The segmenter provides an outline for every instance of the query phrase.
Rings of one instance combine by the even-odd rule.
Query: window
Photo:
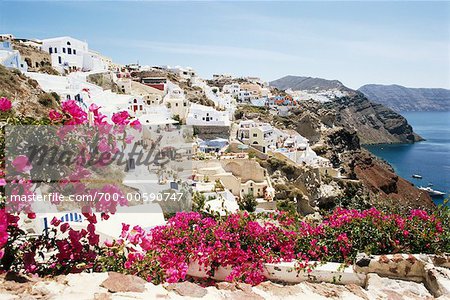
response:
[[[175,103],[175,106],[178,107],[178,103]]]
[[[76,49],[74,49],[73,52],[74,55],[76,55]]]
[[[62,62],[61,56],[58,56],[58,63],[61,64]]]
[[[63,53],[66,53],[66,48],[63,47],[62,49]]]
[[[55,46],[54,51],[56,54],[57,52],[57,48]]]
[[[53,48],[51,46],[49,49],[49,53],[52,54],[53,52]]]
[[[68,40],[67,45],[71,45],[71,44]]]
[[[68,54],[72,54],[72,49],[70,48],[68,48]]]
[[[257,137],[257,133],[253,133],[253,137]]]
[[[187,106],[187,102],[184,102],[184,107],[186,107]]]

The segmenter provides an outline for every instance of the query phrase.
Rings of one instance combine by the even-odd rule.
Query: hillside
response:
[[[260,162],[262,166],[268,169],[269,174],[278,177],[284,172],[286,177],[298,177],[294,182],[285,180],[281,185],[277,184],[277,178],[274,179],[276,189],[282,193],[291,192],[300,189],[307,198],[311,206],[317,205],[324,208],[331,204],[339,202],[357,206],[372,205],[379,207],[389,207],[407,211],[411,207],[433,207],[432,201],[428,194],[419,190],[406,180],[398,176],[389,164],[379,159],[359,145],[369,138],[393,138],[400,139],[415,138],[411,134],[411,127],[401,129],[409,134],[398,136],[387,131],[378,119],[352,119],[353,111],[348,110],[347,105],[353,109],[362,109],[367,116],[378,114],[384,115],[382,111],[377,111],[381,105],[371,103],[361,95],[359,99],[343,99],[341,103],[328,102],[322,103],[311,101],[305,102],[302,108],[295,111],[288,117],[273,116],[266,108],[256,108],[249,106],[241,106],[236,114],[237,119],[257,119],[263,122],[268,122],[278,128],[294,130],[310,140],[316,153],[329,159],[335,168],[339,169],[342,176],[348,180],[332,179],[328,182],[323,181],[304,169],[297,170],[300,166],[291,167],[285,166],[271,159]],[[405,119],[394,119],[401,123],[391,129],[408,126]],[[379,130],[371,129],[369,124],[361,125],[365,122],[375,122],[375,126],[380,126]],[[334,193],[321,193],[324,185],[329,185],[329,189]],[[389,116],[379,117],[386,119],[386,124],[396,124],[393,120],[389,121]],[[349,106],[346,101],[357,102]],[[351,122],[359,122],[357,127]]]
[[[42,117],[47,117],[50,110],[59,106],[59,102],[60,100],[58,95],[54,93],[47,93],[40,89],[38,82],[32,79],[27,77],[19,72],[14,70],[9,70],[1,65],[0,66],[0,96],[9,98],[12,102],[13,108],[17,115],[28,117],[32,116],[38,119]]]
[[[438,88],[409,88],[398,85],[388,85],[368,84],[359,88],[358,90],[366,95],[371,101],[382,104],[398,112],[407,111],[450,111],[450,90]]]
[[[346,87],[339,81],[316,78],[296,76],[287,76],[271,82],[270,85],[279,89],[306,90],[331,90],[336,89],[345,92],[346,96],[333,99],[333,100],[322,104],[304,103],[304,107],[313,114],[317,114],[321,108],[326,109],[328,122],[336,126],[341,126],[350,130],[356,131],[362,144],[397,143],[411,143],[422,140],[418,135],[414,133],[412,128],[404,117],[385,106],[369,101],[370,97],[366,97],[361,92],[355,91]],[[317,116],[320,118],[326,117],[324,116]]]
[[[336,115],[335,124],[356,131],[362,144],[393,143],[414,143],[423,139],[413,132],[413,128],[408,123],[404,117],[383,105],[374,103],[370,101],[361,93],[357,93],[355,96],[343,97],[329,103],[325,103],[325,106],[335,109]]]

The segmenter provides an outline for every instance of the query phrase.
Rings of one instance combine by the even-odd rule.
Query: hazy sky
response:
[[[450,2],[319,2],[168,2],[29,2],[0,2],[0,32],[27,38],[45,38],[67,35],[89,42],[89,47],[102,53],[123,64],[139,61],[142,65],[175,65],[190,66],[196,69],[201,76],[208,77],[215,73],[229,73],[235,75],[254,75],[270,81],[285,75],[299,75],[338,79],[351,88],[357,88],[366,83],[399,84],[411,87],[450,87]]]

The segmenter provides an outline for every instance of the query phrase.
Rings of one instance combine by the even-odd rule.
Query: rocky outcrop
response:
[[[349,160],[353,167],[353,171],[357,179],[361,181],[365,187],[369,192],[372,203],[388,207],[397,207],[401,209],[407,210],[411,208],[429,208],[434,207],[431,197],[425,192],[418,189],[411,183],[396,174],[394,170],[386,163],[380,160],[365,150],[361,150],[352,154]]]
[[[339,168],[342,175],[350,180],[356,180],[363,185],[359,187],[343,182],[348,187],[343,190],[352,193],[347,193],[347,198],[354,199],[356,194],[364,195],[366,194],[370,197],[363,197],[367,204],[372,205],[386,207],[394,207],[405,210],[412,208],[429,208],[434,207],[431,197],[425,192],[418,189],[411,183],[396,174],[393,168],[387,163],[379,159],[366,150],[361,148],[359,144],[359,138],[355,131],[353,132],[343,128],[335,128],[326,132],[323,139],[327,149],[324,155],[329,158],[335,168]]]
[[[358,90],[366,95],[371,101],[382,104],[398,112],[407,111],[450,111],[450,90],[439,88],[409,88],[398,85],[389,85],[369,84],[361,87]]]
[[[362,144],[393,143],[413,143],[422,139],[414,133],[412,128],[408,123],[406,119],[397,113],[382,105],[370,102],[362,93],[355,93],[352,97],[344,97],[334,100],[330,106],[336,110],[337,114],[335,125],[341,126],[347,129],[351,129],[356,131]]]
[[[361,92],[355,91],[346,87],[340,82],[336,80],[328,80],[320,78],[316,78],[297,76],[287,76],[271,82],[270,85],[281,90],[291,89],[295,91],[309,91],[313,90],[318,91],[340,91],[345,96],[341,97],[329,98],[333,101],[324,102],[302,101],[299,112],[308,111],[320,120],[322,124],[328,127],[341,126],[347,129],[356,131],[362,144],[397,143],[412,143],[421,139],[418,135],[414,134],[413,130],[404,117],[403,117],[386,106],[369,101]],[[300,117],[294,121],[299,123],[298,129],[306,122],[301,122],[305,115],[298,113],[293,115]],[[312,133],[310,140],[316,141],[317,137],[317,133],[309,128],[307,128],[305,134]],[[311,117],[309,115],[306,121],[310,121]]]

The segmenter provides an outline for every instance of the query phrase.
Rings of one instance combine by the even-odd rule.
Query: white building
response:
[[[232,78],[233,77],[229,74],[213,74],[212,78],[214,79],[212,80],[231,80]]]
[[[237,138],[245,144],[250,145],[255,148],[264,153],[266,153],[271,148],[276,147],[277,137],[272,126],[267,123],[257,123],[252,120],[245,120],[240,122],[237,134]]]
[[[18,50],[14,50],[12,47],[11,41],[5,38],[4,36],[4,40],[0,40],[0,64],[6,67],[7,68],[12,68],[20,70],[22,72],[26,72],[28,68],[27,64],[22,58]]]
[[[239,95],[240,89],[240,85],[236,83],[232,83],[234,84],[228,84],[223,86],[223,93],[228,94],[229,94],[233,97],[237,97]]]
[[[197,76],[197,75],[194,69],[190,67],[188,67],[184,68],[180,66],[175,66],[177,67],[171,68],[169,66],[169,71],[173,72],[183,79],[186,80],[191,80],[195,77]]]
[[[207,126],[230,126],[229,114],[225,111],[219,111],[209,106],[205,106],[197,104],[191,104],[188,115],[186,119],[186,125]]]
[[[108,69],[107,63],[108,59],[93,51],[89,51],[87,43],[67,36],[63,37],[60,37],[42,40],[42,50],[49,53],[51,57],[52,67],[62,73],[65,71],[71,72],[72,71],[103,71]]]
[[[323,157],[317,155],[311,148],[307,139],[296,132],[292,130],[282,131],[282,133],[278,135],[282,141],[278,143],[278,148],[274,152],[280,153],[291,160],[299,165],[304,164],[314,167],[325,169],[330,171],[330,174],[336,172],[332,172],[332,167],[331,162],[327,159]]]
[[[240,90],[238,93],[238,101],[241,102],[249,102],[257,98],[252,92],[244,90]]]
[[[189,101],[185,98],[184,91],[178,86],[168,81],[168,94],[164,97],[163,102],[169,109],[174,116],[177,115],[183,120],[185,120],[188,112]]]

